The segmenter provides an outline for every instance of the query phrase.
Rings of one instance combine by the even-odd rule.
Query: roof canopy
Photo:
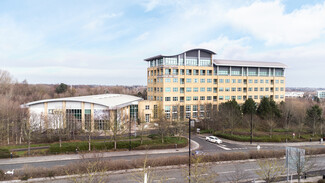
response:
[[[223,66],[232,66],[249,67],[263,67],[280,68],[286,68],[288,67],[284,64],[277,62],[270,62],[252,61],[247,61],[229,60],[219,60],[215,59],[217,60],[213,60],[214,65]]]
[[[120,94],[102,94],[100,95],[93,95],[85,96],[71,97],[63,98],[49,99],[36,101],[28,103],[23,106],[28,107],[29,107],[33,105],[48,102],[61,102],[65,101],[78,102],[92,103],[105,106],[112,109],[123,107],[132,103],[132,102],[139,101],[143,100],[144,99],[135,96]]]
[[[216,54],[215,52],[205,49],[198,48],[196,49],[192,49],[179,54],[173,55],[168,55],[170,56],[164,55],[159,55],[151,57],[144,59],[144,61],[150,61],[156,59],[160,59],[164,57],[173,57],[186,53],[200,50],[200,51],[208,53],[212,55]]]

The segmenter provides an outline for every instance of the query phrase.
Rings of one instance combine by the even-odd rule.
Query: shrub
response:
[[[325,179],[321,179],[316,182],[318,183],[325,183]]]
[[[0,169],[0,181],[6,180],[5,179],[5,175],[4,171]]]
[[[10,158],[10,151],[7,149],[0,148],[0,158]]]

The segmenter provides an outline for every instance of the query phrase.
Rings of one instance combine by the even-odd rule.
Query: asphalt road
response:
[[[195,175],[202,178],[207,178],[204,182],[207,180],[211,180],[221,182],[231,181],[238,180],[245,180],[250,183],[253,180],[260,180],[260,177],[255,173],[260,169],[255,161],[247,161],[249,162],[245,162],[221,163],[214,163],[207,165],[202,166],[198,169],[197,174],[192,173],[192,176]],[[149,172],[149,178],[150,182],[187,182],[188,169],[187,165],[182,167],[173,168],[167,169],[151,169]],[[129,173],[111,174],[107,176],[102,175],[98,175],[97,178],[101,178],[105,179],[105,182],[133,183],[136,183],[135,179],[143,178],[143,173],[139,172],[133,172]],[[307,176],[313,173],[320,175],[324,174],[325,171],[318,171],[325,167],[325,156],[313,158],[311,162],[316,162],[316,163],[307,175]],[[59,180],[46,181],[51,183],[68,182],[73,182],[69,179]],[[284,166],[285,162],[284,160],[279,160],[279,166]],[[284,172],[282,180],[286,179]],[[89,178],[87,176],[84,180]]]
[[[221,144],[216,144],[205,141],[205,137],[201,136],[196,136],[196,135],[192,137],[192,139],[200,144],[200,148],[198,150],[204,153],[210,153],[231,152],[235,151],[238,152],[242,152],[247,151],[256,150],[256,146],[234,144],[225,142]],[[42,162],[22,163],[10,164],[6,164],[0,165],[0,169],[6,170],[17,169],[21,169],[22,167],[27,165],[35,167],[44,167],[48,168],[56,166],[62,166],[79,161],[80,160],[73,159],[71,160],[50,161]],[[113,157],[103,158],[105,160],[113,160],[124,159],[129,160],[141,158],[144,158],[145,155],[131,155],[129,156],[117,156]],[[174,153],[160,154],[156,154],[148,155],[149,158],[155,158],[172,156],[183,155],[188,155],[188,153],[184,152],[182,153]],[[261,145],[261,150],[274,150],[285,149],[285,147],[283,146],[269,146]],[[324,147],[324,145],[314,145],[310,147]]]

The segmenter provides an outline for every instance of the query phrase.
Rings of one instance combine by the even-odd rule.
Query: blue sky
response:
[[[325,0],[271,0],[267,1],[239,0],[199,0],[195,1],[185,0],[121,0],[117,1],[101,0],[92,1],[82,0],[28,0],[24,1],[16,0],[0,0],[0,65],[1,69],[7,70],[20,82],[25,79],[30,83],[40,83],[55,84],[63,82],[69,84],[132,85],[146,85],[146,72],[147,64],[142,59],[160,54],[167,55],[177,54],[193,48],[207,48],[217,53],[215,59],[226,59],[281,62],[288,65],[287,74],[287,86],[294,87],[325,87]]]

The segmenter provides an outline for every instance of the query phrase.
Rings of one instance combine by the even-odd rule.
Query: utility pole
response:
[[[189,116],[189,179],[188,177],[189,183],[191,182],[191,119]]]

